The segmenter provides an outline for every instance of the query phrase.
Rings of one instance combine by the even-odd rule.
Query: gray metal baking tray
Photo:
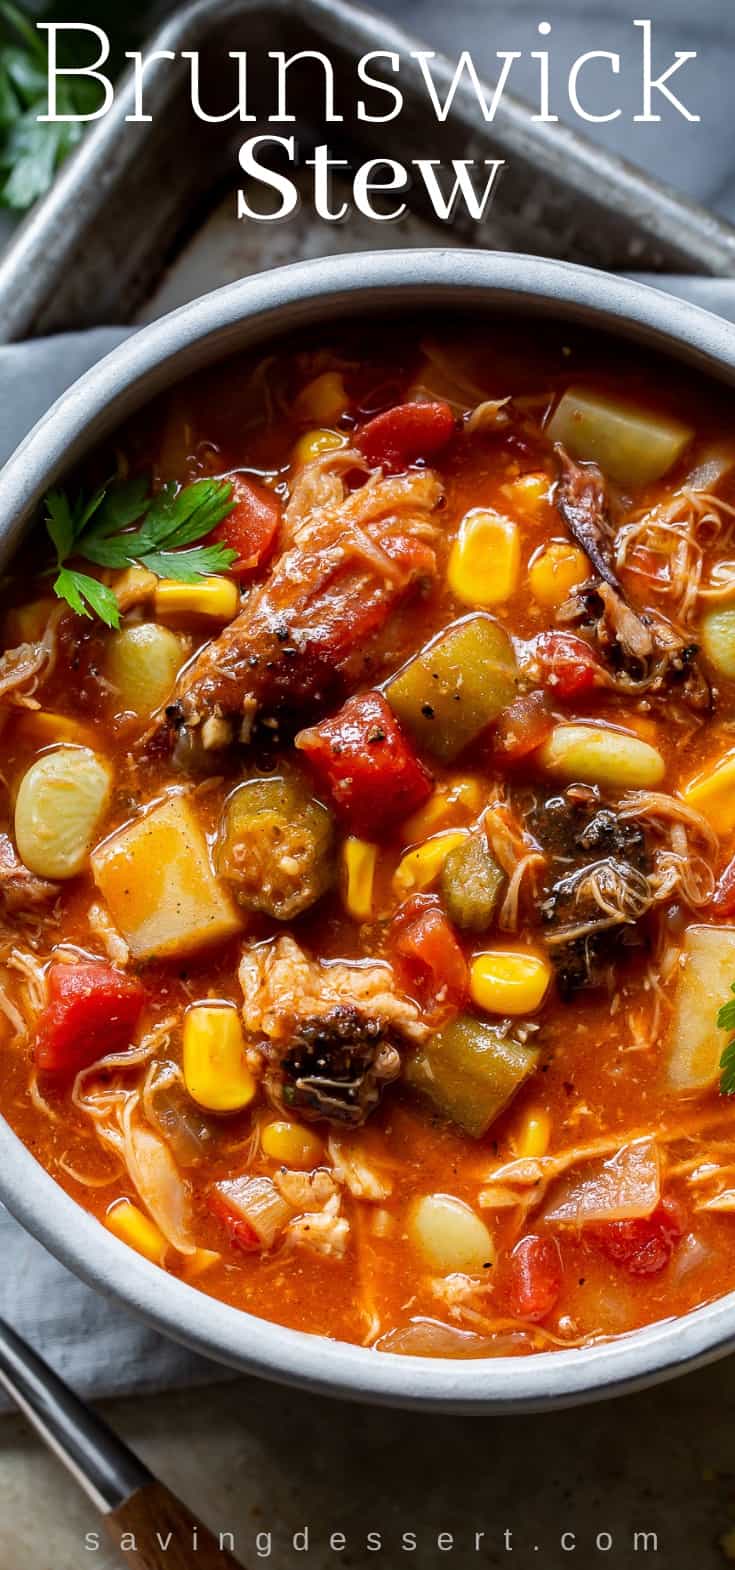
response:
[[[161,279],[204,227],[219,233],[218,263],[193,267],[194,290],[301,255],[415,241],[512,248],[620,269],[735,276],[735,229],[565,127],[538,123],[523,103],[507,97],[491,127],[483,122],[470,88],[460,87],[445,123],[436,122],[410,51],[421,45],[384,19],[339,0],[201,0],[180,10],[150,41],[150,48],[175,51],[178,61],[153,61],[147,73],[147,100],[153,123],[126,124],[132,105],[132,85],[122,84],[110,113],[94,126],[50,193],[21,226],[0,267],[0,343],[52,331],[135,320],[173,302]],[[260,124],[202,124],[191,112],[185,49],[201,52],[202,99],[211,113],[231,107],[232,82],[221,68],[229,49],[264,58],[268,50],[324,50],[334,64],[344,125],[320,126],[312,107],[320,102],[321,77],[301,65],[291,84],[297,92],[295,131],[302,159],[321,140],[355,164],[370,156],[432,157],[504,158],[507,162],[486,220],[478,224],[460,212],[449,226],[435,219],[415,185],[407,198],[411,211],[397,223],[329,224],[309,213],[308,206],[283,225],[236,220],[234,188],[242,182],[235,151],[246,136],[267,129],[273,88],[269,71],[251,72],[250,105]],[[354,60],[374,48],[399,52],[405,105],[400,121],[375,127],[354,118]],[[432,63],[439,91],[451,81],[454,66],[439,54]]]

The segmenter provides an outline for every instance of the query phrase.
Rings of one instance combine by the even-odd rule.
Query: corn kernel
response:
[[[723,835],[735,829],[735,750],[722,757],[716,765],[697,776],[683,788],[683,798],[686,804],[704,815],[718,834]]]
[[[344,900],[347,911],[356,921],[369,921],[372,915],[375,873],[378,853],[376,845],[362,839],[352,836],[347,838],[343,846]]]
[[[183,1071],[187,1091],[199,1105],[213,1112],[225,1113],[240,1110],[252,1101],[256,1093],[256,1082],[245,1061],[243,1032],[238,1012],[232,1005],[215,1003],[193,1005],[185,1014],[183,1038]]]
[[[317,377],[302,389],[295,401],[293,411],[297,418],[312,420],[323,426],[329,426],[343,415],[349,407],[349,400],[346,393],[342,375],[337,372],[326,372]]]
[[[519,476],[513,481],[503,486],[502,491],[511,504],[513,510],[521,513],[524,518],[537,518],[548,500],[550,480],[545,472],[531,472]]]
[[[402,834],[404,843],[413,844],[427,838],[453,817],[460,814],[475,818],[485,804],[487,793],[479,779],[471,776],[460,777],[436,787],[425,804],[403,823]]]
[[[122,1200],[113,1204],[104,1218],[105,1226],[119,1239],[155,1264],[162,1265],[167,1251],[167,1242],[157,1225],[134,1204],[128,1200]]]
[[[470,989],[473,1000],[477,1006],[490,1013],[515,1015],[533,1012],[540,1006],[548,987],[551,976],[550,966],[544,958],[526,951],[497,951],[478,955],[472,962],[470,972]]]
[[[439,875],[449,852],[466,837],[467,830],[456,830],[434,836],[405,854],[401,859],[393,879],[393,889],[402,899],[415,892],[429,888]]]
[[[261,1146],[266,1156],[281,1164],[296,1168],[311,1169],[318,1165],[323,1156],[323,1143],[314,1132],[298,1124],[283,1120],[276,1120],[266,1125],[261,1136]]]
[[[525,1159],[539,1158],[545,1155],[549,1147],[551,1131],[551,1117],[544,1108],[533,1108],[526,1114],[515,1140],[515,1146],[517,1157]]]
[[[478,508],[466,513],[449,559],[448,578],[451,589],[464,603],[474,606],[491,606],[503,603],[510,597],[517,585],[520,569],[520,537],[517,523],[493,511]]]
[[[14,736],[25,744],[39,749],[47,746],[64,742],[78,745],[89,746],[94,742],[93,731],[82,722],[51,711],[35,710],[26,710],[19,713],[15,725]]]
[[[336,450],[346,445],[349,439],[346,435],[330,429],[316,429],[302,435],[295,444],[292,455],[292,463],[298,466],[304,465],[330,451]]]
[[[4,621],[4,639],[6,646],[11,647],[39,640],[43,635],[50,615],[58,601],[52,598],[42,598],[9,610]]]
[[[194,583],[184,583],[180,581],[163,579],[158,581],[154,594],[155,613],[163,616],[196,615],[227,622],[235,616],[239,605],[239,593],[237,585],[233,579],[218,575],[200,578]]]
[[[542,605],[552,607],[562,605],[573,589],[585,581],[590,575],[590,566],[585,553],[575,546],[561,542],[553,542],[532,561],[529,570],[529,583],[533,597]]]

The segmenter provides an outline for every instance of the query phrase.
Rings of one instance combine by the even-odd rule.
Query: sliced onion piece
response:
[[[493,1335],[480,1335],[430,1319],[417,1318],[405,1326],[389,1331],[375,1343],[375,1350],[400,1355],[457,1358],[476,1358],[521,1353],[528,1350],[529,1335],[522,1331],[505,1330]]]
[[[126,1119],[124,1134],[124,1159],[131,1179],[145,1207],[168,1241],[180,1254],[194,1255],[196,1247],[191,1231],[191,1199],[188,1185],[182,1177],[167,1144],[148,1126],[131,1118]]]
[[[573,1170],[555,1184],[542,1213],[544,1220],[579,1227],[649,1216],[658,1204],[660,1199],[660,1158],[655,1139],[642,1138],[625,1145],[608,1160],[596,1160],[586,1163],[583,1174]]]
[[[261,1247],[268,1250],[294,1214],[293,1207],[279,1192],[271,1178],[257,1175],[250,1177],[245,1176],[223,1181],[214,1186],[213,1195],[217,1210],[227,1222],[245,1222],[251,1229]]]

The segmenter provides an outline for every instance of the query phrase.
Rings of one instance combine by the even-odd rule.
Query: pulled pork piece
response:
[[[556,490],[556,505],[569,531],[588,556],[598,576],[575,591],[560,613],[562,621],[588,623],[599,649],[613,673],[613,685],[624,691],[662,695],[677,687],[681,698],[694,710],[708,709],[711,699],[709,685],[698,663],[698,645],[658,613],[639,613],[628,600],[614,567],[615,531],[610,517],[605,480],[595,464],[576,464],[559,443],[554,448],[561,468]]]
[[[264,709],[268,717],[282,708],[320,707],[339,691],[343,680],[363,674],[369,655],[365,648],[412,586],[430,584],[436,573],[431,516],[442,495],[439,478],[427,470],[390,478],[374,477],[350,492],[340,475],[365,465],[360,453],[344,451],[330,457],[339,459],[339,474],[325,472],[323,459],[304,469],[285,515],[285,548],[264,583],[252,590],[240,615],[186,668],[166,716],[173,726],[202,727],[214,716],[245,723],[242,739],[248,740],[255,716]],[[232,725],[208,730],[204,745],[221,746],[232,734]],[[304,511],[296,512],[297,499]]]
[[[42,638],[7,649],[0,657],[0,706],[8,705],[35,708],[39,707],[35,694],[40,684],[51,674],[55,664],[58,650],[58,625],[65,613],[65,607],[58,605],[51,612]]]
[[[598,792],[585,787],[572,787],[562,796],[550,799],[532,813],[532,830],[547,851],[549,872],[545,893],[539,907],[546,929],[545,937],[561,994],[568,996],[579,989],[604,985],[611,980],[615,966],[631,947],[639,947],[644,940],[640,924],[657,899],[649,878],[650,860],[641,823],[628,820],[601,804]]]
[[[0,902],[5,911],[9,914],[35,910],[50,903],[59,893],[59,886],[37,876],[28,870],[20,859],[8,834],[0,831]]]
[[[277,1106],[300,1110],[307,1118],[325,1118],[337,1124],[360,1125],[377,1105],[383,1088],[398,1076],[400,1069],[400,1046],[403,1040],[420,1041],[428,1034],[415,1004],[397,992],[391,967],[380,962],[364,965],[339,962],[324,964],[309,959],[290,936],[244,953],[238,974],[244,997],[243,1019],[250,1035],[267,1037],[265,1087]]]
[[[609,516],[605,480],[599,468],[593,463],[582,465],[575,463],[560,442],[554,448],[560,471],[555,492],[556,506],[569,531],[588,557],[598,576],[619,593],[620,585],[613,566],[615,532]]]

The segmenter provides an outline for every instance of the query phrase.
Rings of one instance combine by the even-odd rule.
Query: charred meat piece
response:
[[[709,708],[710,688],[698,662],[698,644],[687,641],[684,635],[658,613],[639,613],[628,600],[614,567],[614,529],[611,521],[604,477],[596,465],[575,463],[560,444],[554,448],[561,468],[556,490],[556,505],[569,531],[588,556],[598,577],[577,590],[562,610],[562,620],[587,624],[620,690],[661,695],[677,689],[682,699],[697,711]]]
[[[325,1015],[302,1021],[295,1039],[281,1062],[283,1080],[281,1094],[285,1106],[306,1116],[354,1126],[362,1124],[377,1105],[384,1087],[398,1076],[401,1061],[399,1052],[385,1025],[377,1019],[364,1017],[355,1007],[338,1006]]]
[[[398,990],[392,967],[381,961],[365,964],[340,961],[321,963],[309,957],[291,937],[284,935],[271,944],[259,944],[244,950],[238,973],[244,1001],[243,1014],[246,1030],[265,1061],[265,1089],[277,1107],[290,1107],[343,1124],[360,1124],[376,1106],[383,1086],[397,1076],[400,1068],[400,1046],[423,1041],[430,1034],[416,1004]]]
[[[596,791],[571,788],[565,795],[548,800],[532,814],[531,829],[548,854],[549,877],[539,909],[545,928],[545,937],[561,994],[567,996],[582,988],[608,984],[615,967],[631,948],[640,946],[645,937],[641,924],[655,900],[648,878],[649,861],[644,832],[639,823],[624,821],[610,808],[601,805]]]
[[[572,459],[561,444],[557,443],[554,448],[560,471],[555,493],[556,506],[569,531],[588,557],[598,576],[620,593],[620,584],[614,569],[614,530],[609,516],[605,480],[599,468],[591,463],[580,465]]]
[[[340,692],[344,679],[358,679],[369,666],[369,644],[410,589],[431,584],[436,572],[430,517],[442,494],[438,478],[427,471],[369,483],[315,508],[292,531],[290,541],[263,584],[252,590],[240,615],[187,667],[166,716],[171,726],[202,727],[205,746],[224,746],[238,724],[242,740],[248,740],[255,716],[263,711],[269,716],[283,708],[316,711]]]

